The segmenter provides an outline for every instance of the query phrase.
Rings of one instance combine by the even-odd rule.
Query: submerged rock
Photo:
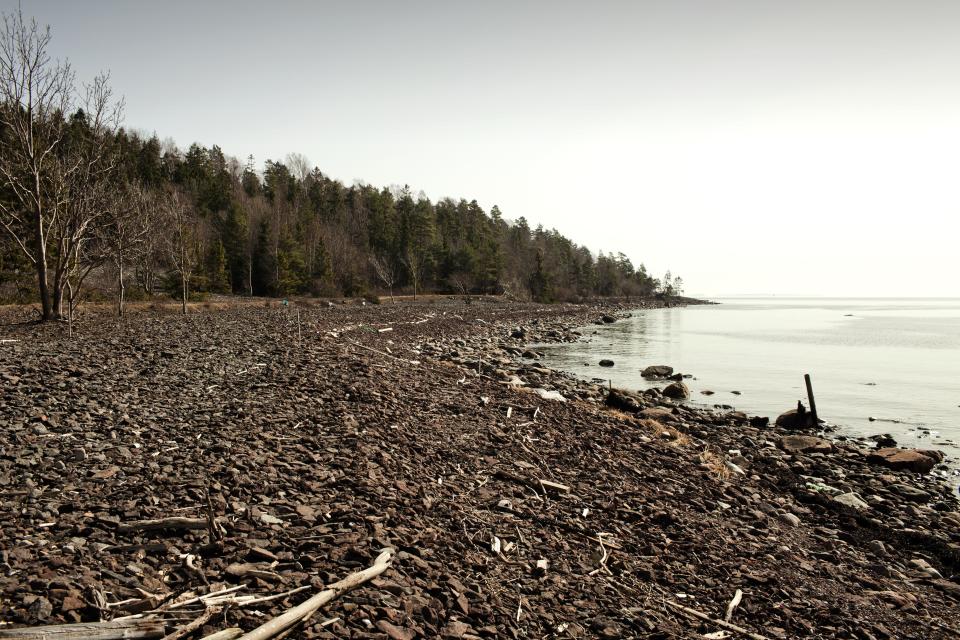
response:
[[[672,375],[674,371],[673,367],[665,365],[652,365],[647,367],[642,371],[641,376],[650,379],[659,379],[666,378]]]

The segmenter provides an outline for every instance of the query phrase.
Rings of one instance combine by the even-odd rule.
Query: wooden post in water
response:
[[[819,422],[812,386],[811,378],[809,374],[805,374],[804,376],[809,403],[814,427],[818,426]]]

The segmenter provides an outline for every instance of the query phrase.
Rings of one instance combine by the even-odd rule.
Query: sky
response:
[[[194,142],[259,162],[297,152],[345,184],[408,185],[432,198],[462,197],[561,232],[595,251],[623,252],[657,276],[668,270],[683,277],[687,293],[705,295],[960,296],[960,2],[924,0],[726,0],[475,2],[458,1],[230,2],[21,0],[23,12],[52,27],[54,55],[70,59],[81,80],[109,70],[114,89],[125,97],[125,126],[175,140],[182,150]],[[17,1],[0,0],[2,11],[16,10]]]

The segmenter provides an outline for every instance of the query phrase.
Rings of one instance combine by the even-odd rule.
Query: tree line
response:
[[[251,156],[244,162],[224,154],[219,146],[192,145],[183,152],[173,143],[122,128],[122,101],[114,98],[106,75],[79,86],[69,63],[53,60],[49,55],[50,31],[18,14],[5,15],[0,52],[0,225],[5,233],[0,245],[0,287],[15,282],[23,295],[40,303],[42,319],[72,318],[85,283],[94,278],[110,283],[120,315],[130,287],[147,296],[175,294],[185,310],[191,296],[213,293],[259,296],[354,296],[377,292],[393,297],[395,291],[503,294],[540,301],[576,300],[600,296],[679,295],[683,281],[668,274],[657,280],[623,254],[595,254],[553,230],[534,227],[523,217],[508,221],[496,205],[487,212],[474,200],[444,198],[434,202],[407,186],[379,188],[361,183],[348,186],[321,172],[298,153],[257,166]]]

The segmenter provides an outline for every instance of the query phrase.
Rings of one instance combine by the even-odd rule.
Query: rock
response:
[[[611,389],[607,395],[606,400],[606,405],[623,411],[634,413],[643,409],[643,404],[633,395],[628,392],[618,389]]]
[[[711,390],[703,390],[700,392],[702,395],[706,395],[709,396],[714,395],[715,392]]]
[[[895,493],[911,501],[921,503],[929,501],[931,497],[926,491],[903,483],[896,483],[889,486],[888,488]]]
[[[789,435],[781,438],[778,442],[778,446],[785,451],[789,453],[829,453],[833,451],[833,445],[828,441],[814,436],[800,435]]]
[[[876,442],[876,448],[890,448],[898,446],[896,440],[889,434],[870,435],[868,439]]]
[[[672,375],[674,371],[671,366],[663,365],[652,365],[645,368],[641,373],[642,377],[650,379],[659,379],[666,378]]]
[[[82,609],[88,605],[76,594],[70,594],[65,597],[61,606],[61,610],[64,612],[74,611]]]
[[[566,400],[562,394],[557,391],[553,390],[548,390],[540,388],[532,389],[541,399],[545,400],[562,402],[566,402]]]
[[[461,638],[471,630],[471,627],[466,623],[458,621],[450,621],[441,631],[441,637],[446,638]]]
[[[416,633],[414,630],[397,626],[385,620],[381,620],[377,622],[377,628],[388,636],[392,640],[412,640],[416,637]]]
[[[651,419],[661,422],[666,421],[674,421],[677,417],[673,414],[672,410],[660,407],[650,407],[639,412],[639,417]]]
[[[924,474],[930,472],[934,466],[943,460],[943,455],[940,451],[910,449],[882,448],[871,452],[867,456],[867,462],[884,466],[896,470],[905,470]]]
[[[803,429],[812,426],[812,415],[801,406],[797,409],[791,410],[781,414],[777,418],[775,423],[777,427],[788,429]]]
[[[28,608],[28,612],[31,620],[39,622],[42,622],[50,618],[53,612],[53,608],[52,605],[47,598],[41,596],[32,602]]]
[[[794,514],[790,513],[784,513],[780,515],[780,520],[789,525],[795,527],[799,526],[801,522],[800,518]]]
[[[539,355],[535,352],[531,350],[527,350],[522,353],[522,358],[531,359],[539,359]]]
[[[883,542],[879,540],[873,540],[868,543],[867,548],[873,553],[878,556],[883,557],[889,554]]]
[[[613,316],[606,314],[605,314],[600,317],[602,323],[607,324],[615,323],[617,319]]]
[[[615,364],[613,360],[607,359],[604,359],[600,360],[599,365],[603,367],[613,367],[614,365]]]
[[[848,492],[834,497],[833,500],[839,503],[858,510],[865,510],[869,508],[869,506],[856,492]]]
[[[941,579],[943,578],[942,574],[928,562],[922,558],[913,558],[908,563],[910,567],[924,574],[930,578]]]
[[[688,399],[690,395],[688,387],[682,382],[676,382],[669,385],[663,389],[663,395],[670,398],[683,400]]]
[[[930,581],[932,585],[957,600],[960,600],[960,584],[946,579],[935,579]]]

